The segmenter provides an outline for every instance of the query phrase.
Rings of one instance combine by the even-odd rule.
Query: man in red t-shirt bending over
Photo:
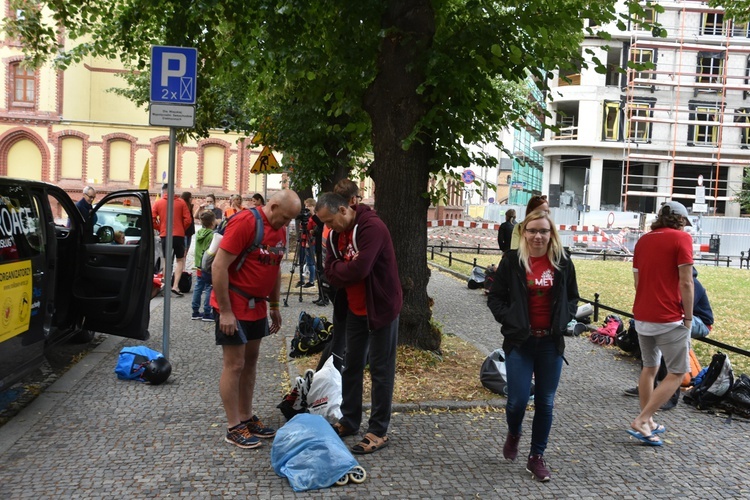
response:
[[[671,396],[680,385],[684,374],[690,370],[689,356],[691,324],[693,313],[694,290],[692,271],[693,265],[691,236],[682,229],[689,224],[687,209],[680,202],[670,201],[662,206],[650,232],[643,235],[635,246],[633,262],[634,280],[636,291],[633,312],[642,355],[643,365],[639,382],[639,393],[641,412],[631,424],[630,434],[649,446],[659,446],[663,444],[658,434],[665,432],[664,426],[656,424],[653,419],[654,414]],[[655,390],[654,383],[662,354],[666,363],[668,374]]]
[[[242,448],[254,448],[260,446],[259,438],[273,438],[276,430],[265,426],[252,410],[257,363],[261,338],[279,331],[281,324],[279,307],[281,267],[286,245],[286,232],[284,228],[300,211],[301,203],[297,194],[289,189],[277,193],[258,211],[263,220],[263,238],[259,247],[244,255],[245,250],[253,245],[256,229],[256,218],[252,210],[243,210],[230,220],[227,225],[212,267],[213,290],[210,303],[214,309],[216,344],[223,347],[223,364],[219,390],[228,421],[228,428],[225,440]],[[267,301],[270,307],[271,325],[269,329],[267,315]],[[245,257],[239,270],[238,265],[241,254]]]

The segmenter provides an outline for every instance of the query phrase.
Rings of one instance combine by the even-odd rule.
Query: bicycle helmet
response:
[[[153,385],[159,385],[166,381],[170,376],[172,369],[171,365],[167,359],[162,356],[148,362],[144,367],[144,371],[141,377]]]

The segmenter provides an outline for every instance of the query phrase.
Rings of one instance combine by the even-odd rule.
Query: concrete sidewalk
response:
[[[500,498],[750,498],[750,423],[698,412],[681,403],[676,409],[657,416],[667,428],[664,447],[643,447],[625,433],[637,410],[638,400],[622,396],[622,390],[635,384],[639,367],[629,358],[620,358],[617,349],[594,345],[585,338],[567,338],[566,359],[546,458],[553,471],[553,481],[542,484],[531,479],[522,459],[512,464],[501,458],[505,427],[503,412],[459,409],[445,409],[442,403],[411,412],[412,406],[398,407],[393,417],[388,449],[358,459],[369,473],[366,483],[296,494],[285,479],[276,476],[270,465],[270,441],[258,450],[242,450],[224,442],[225,418],[217,390],[222,355],[213,338],[213,324],[190,320],[190,296],[172,299],[170,353],[174,371],[167,385],[155,386],[118,380],[113,372],[119,349],[130,341],[111,337],[0,430],[0,498],[92,498],[161,497],[218,498],[234,496],[258,498]],[[434,270],[429,289],[435,301],[434,314],[448,333],[460,335],[486,353],[502,344],[498,327],[488,310],[481,291],[468,290],[464,281]],[[311,304],[317,294],[305,288],[302,303],[292,288],[281,333],[263,341],[256,392],[256,413],[272,427],[286,422],[276,406],[284,394],[288,377],[288,346],[300,310],[330,315],[331,310]],[[155,301],[149,346],[161,351],[162,308]],[[522,452],[528,448],[531,411],[521,441]],[[347,437],[347,445],[359,439]]]

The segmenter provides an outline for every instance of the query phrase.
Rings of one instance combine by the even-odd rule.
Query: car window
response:
[[[142,227],[142,209],[140,201],[137,197],[129,197],[125,196],[109,199],[103,204],[98,204],[95,208],[93,233],[99,243],[136,245],[140,242]]]
[[[31,196],[23,187],[18,186],[0,185],[0,263],[32,258],[42,253],[45,245],[43,230],[44,229],[37,200]]]
[[[48,193],[48,198],[49,204],[52,214],[53,221],[56,227],[61,228],[72,228],[75,223],[75,221],[69,216],[64,204],[57,198],[58,194],[56,193]]]

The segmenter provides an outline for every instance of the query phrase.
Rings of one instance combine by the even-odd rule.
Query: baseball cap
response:
[[[688,212],[685,206],[680,203],[676,201],[670,201],[663,204],[659,212],[659,216],[673,214],[681,216],[686,220],[686,226],[692,226],[690,221]]]

